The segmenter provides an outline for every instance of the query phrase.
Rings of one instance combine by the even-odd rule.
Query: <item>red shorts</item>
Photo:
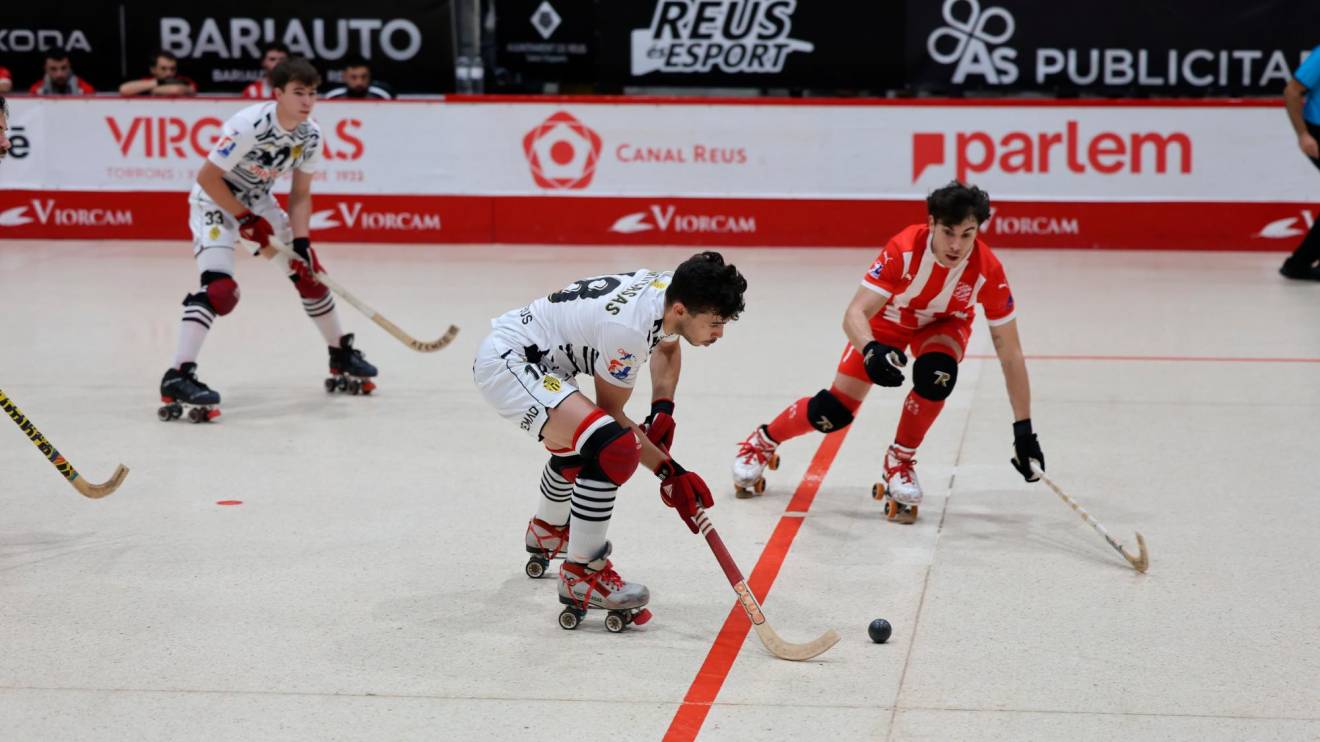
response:
[[[972,323],[966,320],[954,319],[941,319],[920,329],[906,328],[892,322],[880,320],[872,324],[872,335],[876,341],[908,352],[910,359],[921,353],[930,339],[940,335],[950,338],[959,346],[957,360],[961,362],[972,331]],[[838,365],[837,372],[870,384],[871,380],[867,374],[860,353],[848,342]],[[929,350],[950,351],[946,343],[936,343]]]

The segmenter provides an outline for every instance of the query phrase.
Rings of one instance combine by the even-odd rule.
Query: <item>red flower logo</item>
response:
[[[589,185],[594,175],[602,145],[600,136],[569,113],[562,111],[552,115],[525,135],[523,139],[524,150],[535,182],[540,187],[550,189],[583,189]]]

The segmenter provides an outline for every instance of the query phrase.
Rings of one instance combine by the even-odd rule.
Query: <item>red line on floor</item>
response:
[[[1025,355],[1026,360],[1054,360],[1172,362],[1242,363],[1302,363],[1309,364],[1320,363],[1320,358],[1306,357],[1239,357],[1197,356],[1150,356],[1128,355],[1063,355]],[[966,358],[982,360],[998,358],[993,354],[968,354]]]
[[[663,738],[668,742],[689,742],[696,738],[750,630],[751,624],[741,606],[735,601],[706,658]],[[787,554],[808,510],[848,431],[844,429],[824,437],[805,473],[748,579],[748,585],[759,601],[763,603],[786,558]]]

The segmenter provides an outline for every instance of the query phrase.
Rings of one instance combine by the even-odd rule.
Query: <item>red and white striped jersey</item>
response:
[[[1014,299],[1001,263],[983,240],[978,239],[969,257],[957,267],[949,269],[939,264],[932,251],[930,230],[926,224],[915,224],[903,230],[890,240],[862,280],[862,286],[890,298],[881,312],[872,318],[873,325],[884,322],[914,329],[924,327],[940,319],[957,318],[970,322],[975,316],[975,303],[983,304],[989,325],[994,326],[1009,322],[1015,318]]]

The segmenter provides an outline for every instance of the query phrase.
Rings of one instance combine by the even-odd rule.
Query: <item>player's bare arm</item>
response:
[[[843,329],[850,342],[860,352],[874,339],[870,323],[872,318],[882,310],[889,300],[888,296],[883,295],[864,287],[859,287],[845,311],[843,321]]]
[[[681,366],[681,351],[679,342],[665,342],[658,345],[652,354],[650,360],[652,387],[651,401],[662,400],[673,400],[680,374]]]
[[[1297,135],[1299,147],[1309,158],[1320,158],[1320,144],[1308,131],[1303,114],[1305,98],[1309,91],[1307,87],[1294,78],[1290,78],[1284,92],[1285,106],[1291,123]]]
[[[990,333],[1005,379],[1009,399],[1013,412],[1015,421],[1029,420],[1031,409],[1030,387],[1028,374],[1015,319],[1006,323],[990,327]]]
[[[208,160],[204,160],[197,177],[197,183],[213,201],[232,216],[240,214],[248,209],[236,198],[224,180],[224,170]]]

